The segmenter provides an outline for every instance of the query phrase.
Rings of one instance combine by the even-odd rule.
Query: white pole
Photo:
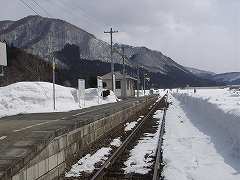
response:
[[[102,79],[99,77],[97,77],[97,85],[98,99],[98,104],[102,103],[100,102],[101,98],[102,88],[103,88],[102,83]]]
[[[78,82],[78,94],[79,106],[80,108],[85,107],[85,80],[83,79],[79,79]],[[82,103],[84,105],[81,106],[81,98],[83,102]]]
[[[54,54],[52,52],[52,34],[50,34],[49,37],[49,53],[48,51],[50,58],[51,61],[52,59],[52,76],[53,92],[53,98],[52,96],[53,100],[53,110],[57,109],[56,108],[56,104],[55,93],[55,61]]]
[[[55,111],[56,109],[56,98],[55,95],[56,97],[55,90],[55,59],[53,56],[53,106]]]

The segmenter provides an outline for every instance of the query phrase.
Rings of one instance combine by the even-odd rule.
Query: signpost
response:
[[[3,70],[4,66],[7,66],[7,55],[6,44],[1,42],[0,43],[0,63],[1,69],[0,76],[4,76],[4,68]]]
[[[81,108],[85,106],[85,80],[83,79],[79,79],[78,82],[78,93],[79,107]]]
[[[112,77],[113,77],[113,83],[112,81],[113,85],[113,92],[115,92],[116,88],[116,82],[115,78],[116,80],[115,75],[114,73]]]
[[[100,104],[102,99],[103,84],[101,77],[98,76],[97,78],[97,82],[98,94],[98,104]]]

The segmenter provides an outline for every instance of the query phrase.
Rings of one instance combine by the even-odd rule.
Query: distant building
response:
[[[124,87],[123,74],[122,74],[119,72],[115,72],[115,86],[116,84],[115,95],[118,97],[123,97],[124,95]],[[134,86],[135,88],[135,83],[137,80],[137,79],[132,77],[128,75],[126,75],[126,97],[130,97],[135,96],[135,91]],[[112,88],[112,78],[111,73],[109,73],[102,76],[103,84],[103,88],[110,89]]]

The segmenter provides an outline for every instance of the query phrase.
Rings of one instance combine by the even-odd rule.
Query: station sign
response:
[[[83,79],[78,79],[78,93],[79,107],[81,108],[85,106],[85,80]]]

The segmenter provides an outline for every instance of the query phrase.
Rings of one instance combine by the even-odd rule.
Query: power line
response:
[[[79,14],[75,13],[74,11],[70,11],[67,7],[67,4],[61,1],[57,1],[57,3],[53,3],[56,5],[61,8],[64,8],[65,10],[65,14],[67,10],[68,14],[71,14],[76,17],[77,15],[79,18]],[[94,20],[84,12],[85,16],[84,15],[84,20],[88,23],[92,24],[98,27],[98,28],[96,28],[97,30],[100,26],[102,29],[102,26]],[[34,3],[36,5],[43,10],[48,14],[50,15],[47,10],[43,8],[40,4],[35,1],[37,0],[32,0]],[[107,52],[109,52],[105,50],[109,47],[106,47],[106,43],[100,40],[99,43],[104,47],[104,51]],[[83,12],[81,8],[77,5],[75,4],[79,10],[80,9]],[[28,6],[30,6],[29,4]],[[83,18],[82,16],[81,18]]]
[[[68,13],[72,14],[72,15],[80,17],[79,16],[79,14],[77,14],[73,11],[71,11],[67,8],[66,3],[61,2],[63,1],[58,1],[58,3],[54,3],[54,4],[59,6],[60,8],[63,8],[68,11]],[[98,23],[96,22],[98,21],[93,21],[92,18],[90,20],[90,16],[88,16],[84,11],[85,17],[86,22],[91,23],[98,26],[99,28],[100,26],[103,27]],[[32,0],[35,5],[34,7],[37,8],[38,6],[38,9],[42,9],[46,14],[50,15],[50,13],[45,9],[37,2],[35,1],[37,0]],[[30,5],[24,1],[22,0],[18,0],[20,1],[28,8],[30,9],[36,14],[40,16],[40,14]],[[104,49],[104,53],[105,52],[108,54],[109,51],[106,49],[108,48],[106,42],[101,40],[99,40],[100,46],[101,44]],[[111,41],[111,51],[110,58],[111,62],[113,61],[112,58],[113,54],[112,39]],[[109,58],[109,56],[105,56],[107,57],[102,56],[102,58]],[[127,60],[131,65],[133,63],[130,63],[128,57]],[[78,5],[76,5],[78,9],[81,9]],[[84,12],[82,10],[80,11]],[[61,3],[61,7],[60,6],[60,5]],[[119,55],[121,56],[120,53]],[[65,12],[66,14],[66,11]]]
[[[97,19],[93,17],[88,15],[83,9],[83,8],[80,7],[78,3],[71,2],[74,3],[73,6],[73,8],[78,10],[79,13],[79,10],[82,16],[81,17],[85,19],[87,22],[92,24],[97,25],[97,26],[102,28],[102,24],[105,26],[107,25],[103,22],[102,23],[101,25],[97,20],[95,20]],[[65,9],[66,9],[69,3],[67,3],[64,1],[62,1],[58,0],[57,3],[53,3],[56,4],[60,3]],[[71,9],[70,13],[72,14],[74,13]],[[76,15],[79,16],[78,12]]]
[[[23,0],[19,0],[23,5],[24,3],[24,6],[32,10],[35,14],[40,16],[40,14],[36,11],[28,4],[24,1]]]
[[[32,0],[36,6],[37,6],[41,9],[49,16],[51,16],[51,14],[37,2],[34,0]]]
[[[66,20],[70,20],[70,22],[71,22],[73,18],[78,18],[79,20],[79,18],[83,21],[87,23],[85,24],[91,24],[94,28],[92,29],[102,29],[104,28],[95,22],[89,19],[88,17],[81,15],[82,13],[80,14],[76,12],[80,10],[76,8],[79,8],[74,5],[75,8],[76,10],[70,9],[69,8],[68,4],[70,3],[67,3],[63,2],[59,0],[54,2],[50,1],[47,1],[48,4],[52,4],[51,5],[56,7],[57,5],[57,8],[61,10],[60,11],[67,15],[62,16],[62,13],[61,14],[60,16],[64,19]],[[86,27],[87,29],[87,26]]]

